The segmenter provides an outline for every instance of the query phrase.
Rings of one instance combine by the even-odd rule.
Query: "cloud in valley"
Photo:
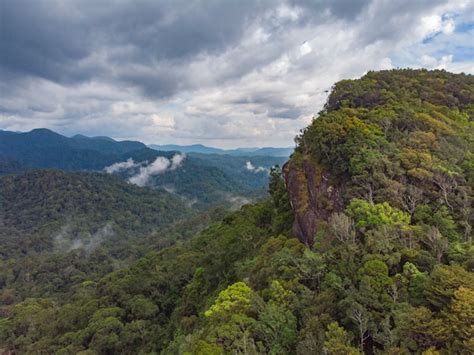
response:
[[[257,167],[256,167],[249,161],[247,161],[245,166],[246,170],[256,173],[265,172],[269,172],[269,169],[266,168],[261,166]]]
[[[89,232],[83,232],[79,233],[69,224],[63,226],[60,230],[54,237],[54,241],[55,245],[59,250],[68,251],[79,249],[83,249],[89,253],[93,251],[103,243],[116,235],[111,224],[107,223],[92,234]]]
[[[135,163],[133,159],[131,158],[130,158],[126,160],[128,161],[123,162],[115,163],[105,168],[104,167],[104,171],[110,174],[115,173],[133,168],[137,167],[141,165],[140,163]]]
[[[176,154],[170,159],[161,156],[156,158],[153,162],[149,164],[146,161],[137,163],[131,158],[124,162],[115,163],[105,168],[104,171],[111,174],[130,170],[133,172],[139,167],[138,171],[133,174],[129,179],[129,182],[138,186],[146,186],[152,176],[175,170],[180,167],[185,158],[185,154]]]

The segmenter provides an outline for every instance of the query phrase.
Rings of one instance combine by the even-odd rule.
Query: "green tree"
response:
[[[351,217],[355,220],[357,228],[372,228],[384,225],[389,225],[387,226],[410,224],[410,215],[400,210],[390,206],[387,202],[376,204],[371,204],[365,200],[357,199],[352,199],[346,210],[347,215]]]
[[[328,354],[333,355],[354,355],[361,354],[359,350],[351,346],[351,338],[344,328],[340,327],[337,322],[333,322],[328,325],[327,330],[325,334],[326,338],[324,345],[326,350]]]

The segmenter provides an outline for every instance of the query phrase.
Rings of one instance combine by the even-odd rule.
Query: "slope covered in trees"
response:
[[[114,264],[134,259],[150,249],[141,244],[141,240],[152,235],[166,245],[170,243],[160,232],[184,219],[194,215],[179,198],[163,190],[155,190],[137,187],[105,174],[73,173],[58,171],[33,171],[19,176],[0,177],[0,266],[0,285],[9,298],[16,301],[28,296],[68,292],[71,285],[87,277],[102,275],[113,270]]]
[[[473,127],[473,77],[437,71],[396,70],[369,74],[358,80],[337,83],[324,110],[297,139],[298,148],[284,168],[283,178],[279,169],[273,169],[269,186],[271,198],[232,213],[189,240],[143,257],[134,266],[113,272],[99,280],[83,280],[69,300],[61,302],[47,295],[26,300],[9,309],[0,321],[0,339],[4,348],[26,353],[93,354],[132,353],[193,354],[411,354],[470,354],[474,352],[474,249],[472,245]]]

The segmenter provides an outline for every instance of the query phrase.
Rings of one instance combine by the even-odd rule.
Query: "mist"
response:
[[[269,171],[270,170],[262,166],[256,167],[249,161],[247,161],[245,167],[247,170],[255,173],[266,172],[268,173]]]
[[[64,225],[54,238],[55,244],[58,249],[68,251],[79,249],[83,249],[89,253],[96,249],[98,247],[105,241],[115,235],[115,231],[109,222],[92,234],[88,232],[79,234],[74,233],[72,226],[68,224]]]
[[[122,171],[137,167],[141,165],[141,163],[135,163],[133,159],[129,158],[124,162],[115,163],[105,168],[104,167],[104,171],[110,174],[116,173]]]
[[[179,153],[174,155],[171,159],[162,156],[158,157],[149,165],[147,161],[135,163],[132,157],[123,162],[116,163],[104,168],[104,171],[110,174],[139,168],[138,172],[129,178],[129,182],[138,186],[146,186],[152,176],[175,170],[179,168],[187,156],[184,154]]]

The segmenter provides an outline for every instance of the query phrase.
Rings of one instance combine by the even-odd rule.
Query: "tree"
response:
[[[364,351],[364,342],[370,337],[367,333],[368,329],[368,322],[369,320],[367,315],[367,311],[363,309],[363,307],[359,305],[355,305],[351,312],[350,317],[356,326],[358,330],[359,334],[359,347],[362,354]]]
[[[114,317],[107,317],[107,318],[96,321],[89,325],[87,329],[94,333],[93,334],[89,347],[92,349],[102,353],[108,353],[118,351],[120,348],[120,338],[121,332],[123,328],[123,323],[118,319]]]
[[[458,186],[455,173],[450,171],[437,171],[434,175],[432,180],[435,185],[439,188],[443,199],[446,205],[453,211],[453,207],[449,200],[450,196],[455,190]]]
[[[355,242],[355,237],[354,222],[348,216],[343,213],[333,213],[328,220],[328,224],[334,236],[341,242]]]
[[[449,243],[447,239],[443,237],[439,231],[436,227],[429,227],[426,232],[425,236],[426,236],[425,240],[428,245],[435,255],[439,264],[443,256],[447,252],[449,245]]]
[[[274,209],[272,219],[272,230],[277,234],[288,232],[291,228],[293,223],[294,217],[285,183],[281,169],[277,164],[270,169],[270,175],[268,192],[272,198]]]
[[[233,314],[246,313],[250,308],[252,304],[253,292],[251,288],[247,286],[247,284],[243,282],[238,282],[231,285],[224,290],[220,292],[215,302],[204,314],[208,319],[218,321],[226,319]]]
[[[326,339],[324,343],[325,349],[329,355],[358,355],[362,353],[355,348],[351,346],[351,339],[345,329],[339,326],[337,322],[333,322],[328,325],[327,330],[325,334]]]
[[[423,198],[423,191],[417,187],[412,185],[408,185],[404,190],[403,197],[402,195],[403,206],[406,212],[407,211],[412,216],[416,209],[416,207],[422,200]]]
[[[283,305],[273,302],[269,302],[261,312],[258,317],[258,322],[255,324],[256,332],[259,338],[263,339],[269,354],[276,354],[289,353],[294,347],[297,336],[297,319],[288,308]]]
[[[238,282],[231,285],[224,290],[220,292],[215,302],[204,314],[209,321],[207,342],[223,345],[224,351],[235,352],[247,351],[250,348],[254,348],[254,342],[251,333],[256,320],[249,316],[248,314],[251,309],[255,296],[251,288],[244,282]]]
[[[456,290],[460,287],[471,288],[474,283],[474,273],[468,271],[459,265],[437,265],[431,273],[431,277],[429,282],[426,286],[424,293],[426,298],[434,309],[440,310],[446,308],[450,304]]]
[[[445,324],[446,326],[446,332],[451,335],[450,340],[453,350],[457,353],[474,353],[474,289],[461,286],[454,293],[452,301],[448,309],[442,313],[447,321]]]
[[[350,203],[346,209],[346,213],[355,220],[357,228],[371,228],[384,225],[393,226],[408,224],[410,223],[410,215],[391,206],[386,202],[378,204],[370,204],[369,202],[354,198]]]

